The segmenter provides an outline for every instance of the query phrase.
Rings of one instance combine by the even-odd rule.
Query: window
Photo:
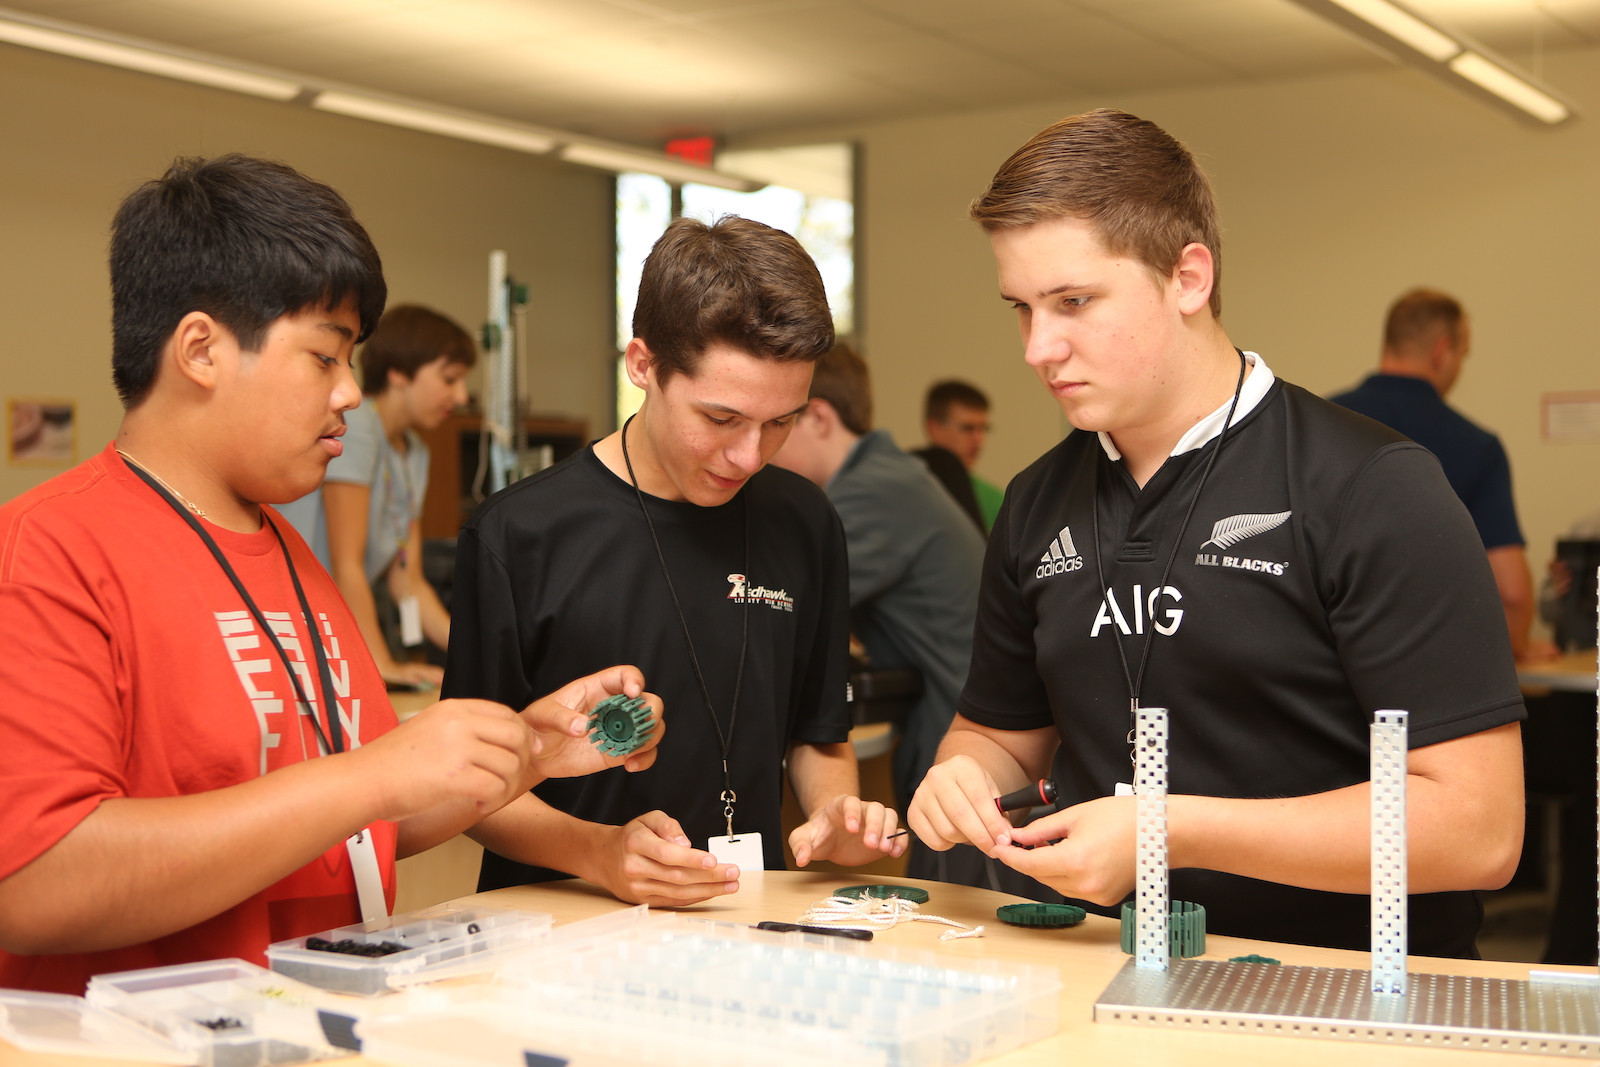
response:
[[[838,334],[854,333],[854,268],[853,151],[847,143],[790,148],[719,153],[718,168],[771,183],[754,193],[741,193],[687,182],[677,189],[663,179],[645,174],[621,174],[617,180],[616,217],[616,344],[620,353],[632,336],[631,323],[642,264],[655,240],[674,216],[674,199],[679,213],[708,221],[729,213],[759,221],[794,235],[815,261],[822,276]],[[617,425],[636,411],[644,396],[628,381],[619,355],[617,362]]]

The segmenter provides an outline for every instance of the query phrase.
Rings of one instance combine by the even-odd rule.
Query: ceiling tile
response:
[[[22,11],[352,85],[620,139],[656,142],[668,128],[750,133],[807,123],[875,119],[1076,94],[1124,93],[1189,85],[1216,85],[1370,66],[1380,61],[1346,33],[1285,0],[700,0],[116,0],[0,0]],[[1410,0],[1424,14],[1476,37],[1526,67],[1537,68],[1537,51],[1600,44],[1600,0]]]

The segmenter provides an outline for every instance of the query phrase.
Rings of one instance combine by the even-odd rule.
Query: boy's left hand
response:
[[[529,770],[535,778],[530,785],[549,777],[575,777],[618,766],[632,772],[647,769],[656,759],[656,748],[665,732],[662,699],[643,690],[644,678],[636,666],[617,666],[577,679],[525,708],[520,715],[535,736],[535,747]],[[642,747],[624,757],[606,756],[588,737],[589,709],[615,694],[644,698],[652,713],[653,731]]]
[[[898,857],[905,852],[909,840],[908,836],[892,837],[899,825],[896,811],[878,802],[866,802],[855,796],[841,795],[835,797],[789,835],[789,841],[797,866],[804,867],[813,860],[826,860],[845,866],[861,865],[886,855]]]
[[[1009,866],[1050,886],[1067,896],[1110,907],[1124,900],[1136,885],[1137,798],[1112,796],[1077,804],[1009,831],[1009,841],[997,844],[992,855]]]

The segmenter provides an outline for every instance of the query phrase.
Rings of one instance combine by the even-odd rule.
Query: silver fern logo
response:
[[[1285,523],[1292,516],[1292,511],[1270,514],[1241,514],[1217,520],[1212,529],[1211,537],[1199,547],[1215,546],[1225,550],[1246,539],[1277,528]]]

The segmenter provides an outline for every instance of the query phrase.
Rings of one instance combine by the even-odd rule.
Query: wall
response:
[[[1261,352],[1278,374],[1323,394],[1357,382],[1376,362],[1382,315],[1394,296],[1417,283],[1442,287],[1460,297],[1473,315],[1473,354],[1451,399],[1468,415],[1500,433],[1510,452],[1530,557],[1538,568],[1575,515],[1600,509],[1600,442],[1556,445],[1540,441],[1539,397],[1550,390],[1600,390],[1592,261],[1600,242],[1600,49],[1546,56],[1545,77],[1576,100],[1583,114],[1555,130],[1523,125],[1409,70],[1103,99],[1073,99],[891,123],[810,129],[740,143],[740,147],[849,138],[861,145],[861,340],[876,375],[879,418],[904,444],[921,440],[919,400],[926,383],[948,374],[970,377],[992,394],[996,430],[980,470],[1001,482],[1048,448],[1065,429],[1057,409],[1021,361],[1013,314],[998,298],[988,243],[965,217],[966,206],[1010,152],[1050,121],[1095,106],[1119,106],[1159,122],[1193,148],[1215,181],[1224,224],[1224,321],[1235,343]]]
[[[613,374],[612,187],[609,174],[512,152],[378,125],[0,45],[0,280],[0,394],[75,398],[78,404],[80,458],[101,448],[114,434],[121,413],[109,374],[109,292],[105,264],[110,219],[120,199],[140,182],[159,175],[174,157],[238,151],[280,159],[342,191],[367,226],[384,260],[392,302],[424,302],[454,317],[474,333],[487,316],[487,252],[505,248],[513,276],[530,285],[531,376],[535,409],[586,417],[595,431],[609,430]],[[0,464],[0,501],[9,498],[61,469]]]
[[[1196,150],[1215,179],[1225,224],[1225,321],[1236,343],[1261,351],[1280,374],[1322,393],[1357,381],[1374,363],[1382,309],[1403,288],[1424,282],[1456,292],[1474,314],[1474,354],[1452,401],[1503,436],[1512,457],[1524,527],[1537,563],[1574,515],[1600,507],[1600,443],[1550,445],[1539,439],[1539,395],[1556,390],[1599,389],[1589,251],[1600,246],[1600,49],[1546,56],[1545,75],[1579,103],[1581,118],[1555,130],[1525,126],[1408,70],[1104,99],[1075,99],[898,122],[796,131],[742,143],[752,146],[847,138],[861,143],[861,268],[858,301],[864,346],[878,373],[880,420],[908,444],[920,440],[919,395],[932,378],[960,373],[993,393],[996,430],[982,470],[1003,481],[1063,433],[1060,415],[1020,361],[1012,315],[998,299],[986,241],[964,217],[965,207],[1008,153],[1049,120],[1098,104],[1121,106],[1161,122]],[[587,415],[596,431],[608,428],[611,382],[610,180],[595,171],[3,47],[0,122],[0,394],[72,395],[80,401],[80,454],[110,438],[119,414],[107,367],[106,226],[120,196],[178,155],[240,150],[280,157],[343,190],[373,233],[387,265],[394,299],[428,301],[473,327],[483,319],[486,251],[508,248],[514,273],[531,283],[537,408]],[[0,465],[0,500],[52,473]]]

